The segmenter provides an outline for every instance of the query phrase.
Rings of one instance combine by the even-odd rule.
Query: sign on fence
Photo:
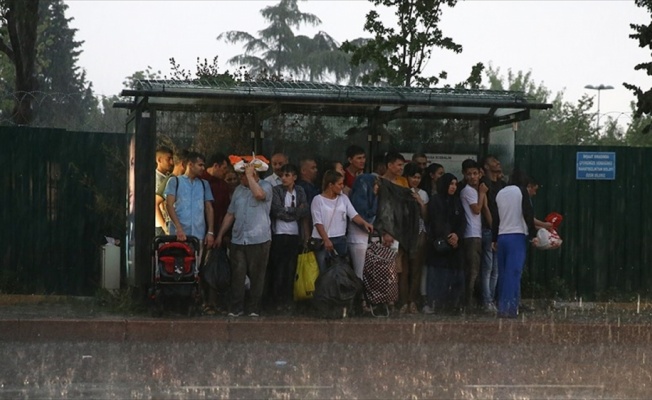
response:
[[[577,180],[614,180],[616,173],[616,157],[615,152],[577,152],[576,177]]]

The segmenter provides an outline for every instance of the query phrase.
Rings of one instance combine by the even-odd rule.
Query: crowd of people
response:
[[[461,178],[446,172],[441,164],[429,163],[425,154],[415,153],[409,161],[400,153],[391,151],[374,160],[374,172],[368,172],[367,155],[363,148],[352,144],[346,149],[345,162],[328,162],[319,182],[318,161],[314,158],[302,158],[297,165],[291,164],[285,154],[277,153],[270,156],[270,169],[264,179],[253,163],[245,164],[243,171],[235,171],[227,156],[219,153],[206,158],[201,154],[189,151],[174,152],[168,147],[158,147],[156,154],[156,235],[175,235],[179,241],[194,235],[204,244],[203,249],[228,248],[231,266],[231,284],[228,293],[218,293],[209,287],[203,287],[203,313],[212,314],[222,311],[232,317],[247,316],[256,317],[264,313],[291,313],[297,310],[292,294],[299,252],[303,249],[314,250],[321,273],[329,269],[329,260],[333,255],[347,257],[358,278],[363,279],[368,242],[374,237],[383,245],[395,249],[395,267],[398,278],[398,301],[390,306],[398,314],[466,312],[480,311],[515,319],[519,310],[521,276],[529,240],[536,244],[536,229],[551,225],[535,219],[531,200],[540,185],[518,169],[512,172],[509,183],[505,183],[500,161],[494,156],[488,155],[480,162],[470,159],[463,161]],[[374,305],[362,304],[363,309]]]

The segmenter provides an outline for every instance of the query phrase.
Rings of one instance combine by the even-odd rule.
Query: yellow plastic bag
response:
[[[313,296],[315,288],[315,282],[319,274],[319,270],[314,251],[310,251],[299,254],[298,259],[294,285],[294,301],[311,299]]]

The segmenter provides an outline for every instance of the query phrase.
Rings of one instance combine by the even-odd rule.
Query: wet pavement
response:
[[[397,398],[428,399],[613,399],[652,398],[652,319],[647,304],[535,303],[537,310],[524,313],[517,320],[502,320],[479,312],[462,315],[398,315],[387,318],[358,317],[341,320],[325,320],[307,317],[275,316],[231,319],[221,315],[190,318],[173,314],[157,320],[144,314],[127,315],[106,310],[91,299],[39,299],[12,301],[0,297],[0,399],[121,399],[125,398],[154,399],[270,398],[275,399],[374,399]]]

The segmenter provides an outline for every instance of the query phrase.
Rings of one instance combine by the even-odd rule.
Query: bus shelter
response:
[[[535,102],[521,92],[448,88],[423,88],[376,86],[346,86],[326,83],[261,81],[251,82],[235,82],[231,80],[201,79],[188,81],[168,80],[137,80],[133,87],[120,92],[131,101],[116,102],[113,107],[128,109],[126,129],[130,144],[129,155],[128,222],[126,244],[126,278],[130,286],[146,286],[150,280],[151,257],[150,244],[154,236],[154,218],[153,199],[155,191],[153,168],[157,138],[157,117],[163,113],[187,112],[198,113],[231,113],[244,116],[251,129],[243,133],[250,142],[250,152],[263,153],[266,121],[284,115],[318,116],[339,118],[351,117],[366,124],[365,136],[368,143],[369,155],[382,150],[383,135],[389,122],[400,120],[449,120],[472,121],[476,130],[478,156],[487,155],[491,129],[530,119],[531,110],[543,110],[551,108],[552,104]]]

